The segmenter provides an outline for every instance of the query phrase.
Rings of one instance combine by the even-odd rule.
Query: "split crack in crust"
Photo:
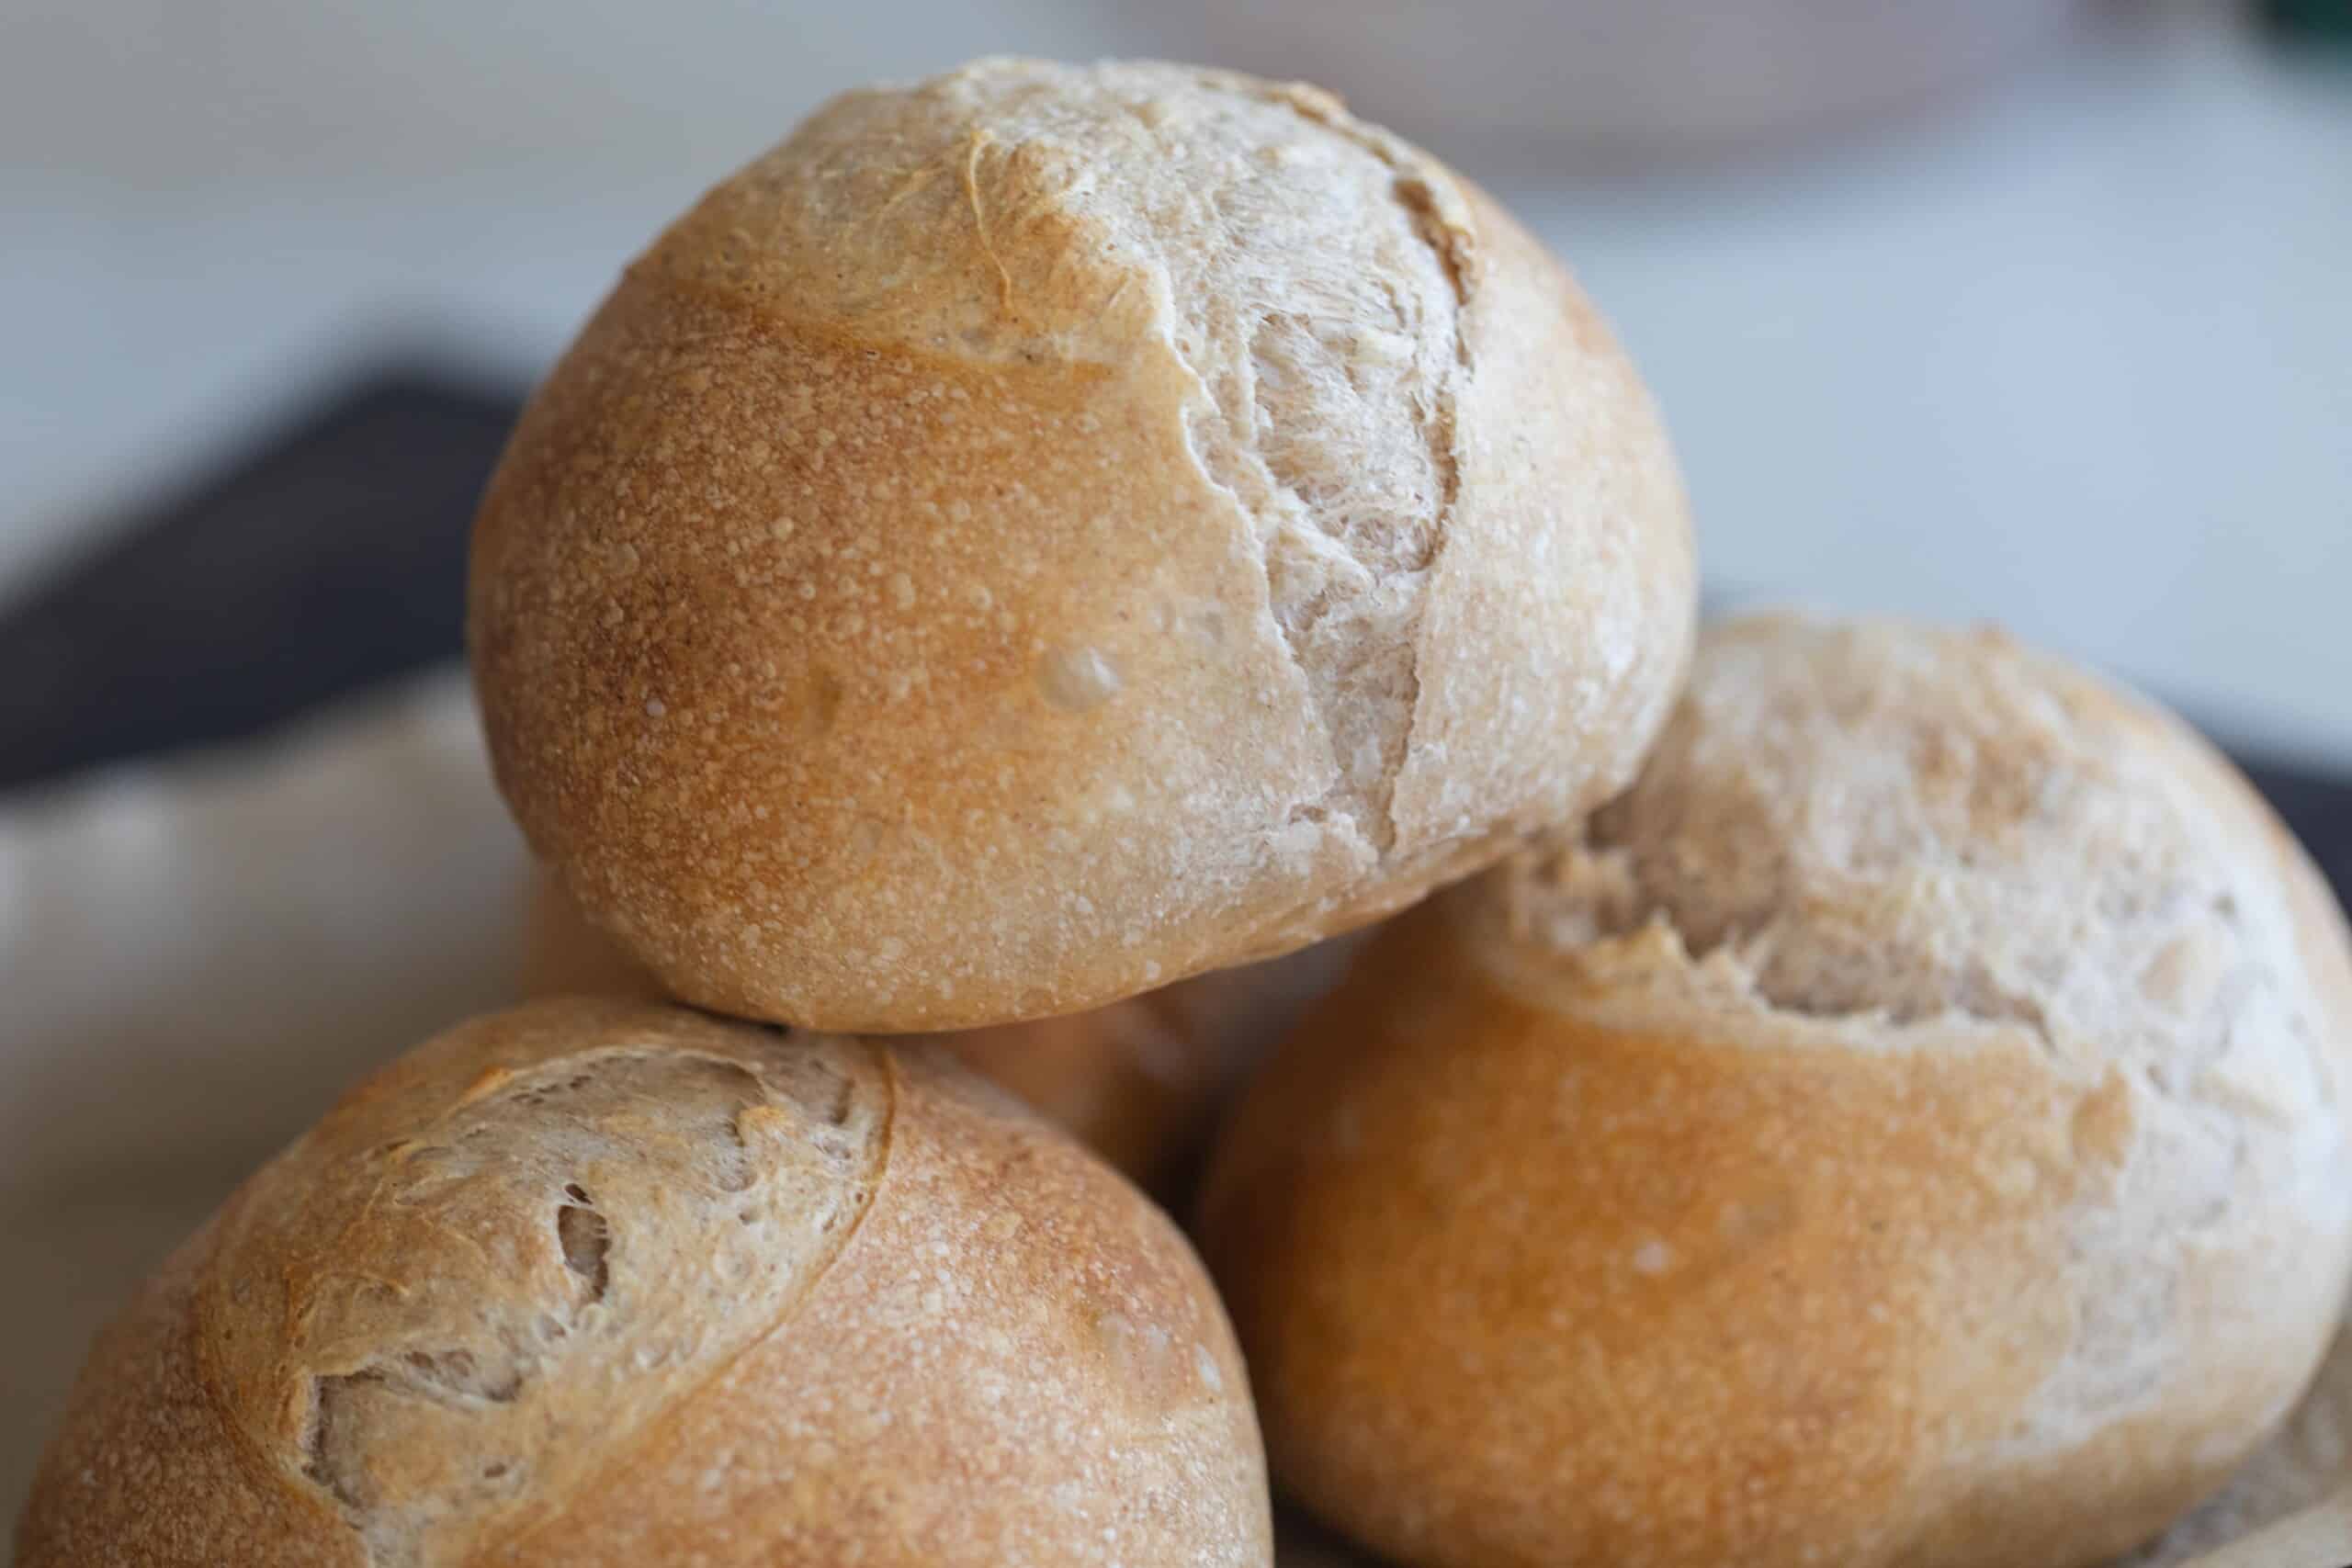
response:
[[[1238,242],[1179,298],[1175,350],[1208,405],[1205,415],[1187,413],[1186,435],[1204,474],[1242,511],[1251,528],[1275,628],[1331,747],[1336,781],[1321,801],[1294,807],[1291,820],[1328,823],[1336,812],[1375,853],[1394,847],[1393,788],[1408,755],[1419,698],[1419,646],[1426,580],[1443,547],[1462,485],[1455,422],[1461,382],[1472,367],[1464,322],[1476,270],[1473,239],[1464,223],[1447,216],[1437,183],[1446,176],[1396,140],[1355,121],[1329,96],[1296,87],[1250,94],[1380,163],[1387,172],[1385,196],[1438,276],[1415,280],[1408,269],[1363,266],[1362,280],[1378,287],[1396,333],[1319,332],[1317,317],[1252,295],[1258,274],[1245,228],[1228,234]],[[1327,433],[1395,419],[1400,412],[1417,434],[1426,467],[1401,496],[1364,487],[1346,438]],[[1222,312],[1248,344],[1221,374],[1203,351]],[[1427,366],[1408,346],[1404,376],[1380,381],[1396,344],[1442,338],[1441,363]],[[1323,324],[1373,317],[1369,300],[1326,311]],[[1201,199],[1220,217],[1217,190],[1211,186]],[[1430,309],[1442,308],[1442,329],[1430,332]]]
[[[1268,602],[1268,628],[1305,687],[1307,709],[1331,751],[1331,777],[1317,799],[1290,804],[1289,819],[1329,824],[1364,862],[1396,846],[1392,800],[1419,705],[1419,643],[1425,590],[1462,494],[1456,412],[1473,359],[1464,320],[1480,270],[1471,209],[1445,170],[1316,90],[1173,66],[1117,66],[1073,76],[1019,62],[993,62],[915,93],[917,135],[884,120],[901,163],[878,180],[865,128],[899,107],[851,98],[805,129],[805,201],[782,216],[903,226],[916,204],[970,231],[967,265],[987,276],[977,290],[944,260],[933,288],[962,300],[942,320],[899,322],[904,277],[831,277],[825,315],[987,360],[1125,360],[1139,343],[1167,353],[1182,382],[1184,446],[1203,485],[1236,506]],[[873,185],[865,206],[834,189],[856,180]],[[1139,172],[1115,186],[1104,182],[1108,166]]]
[[[2182,726],[1999,637],[1761,619],[1710,633],[1690,688],[1637,783],[1580,830],[1521,856],[1480,913],[1508,928],[1505,964],[1538,987],[1565,986],[1565,1006],[1641,1029],[1657,1021],[1738,1039],[1737,1016],[1801,1021],[1839,1049],[1966,1051],[2003,1031],[2028,1043],[2074,1104],[2067,1243],[2086,1278],[2071,1349],[2012,1445],[2019,1454],[2064,1447],[2156,1394],[2176,1361],[2204,1245],[2233,1246],[2250,1193],[2292,1209],[2338,1166],[2338,1070],[2326,1047],[2328,976],[2312,972],[2290,881],[2308,873],[2243,784]],[[1771,1030],[1755,1040],[1801,1049],[1808,1035]]]
[[[276,1292],[266,1284],[223,1302],[224,1354],[254,1353],[281,1334],[300,1417],[288,1464],[345,1514],[374,1568],[412,1568],[459,1540],[511,1535],[593,1480],[602,1445],[582,1445],[581,1402],[611,1406],[588,1426],[658,1424],[758,1342],[788,1325],[863,1219],[886,1170],[895,1086],[887,1065],[857,1063],[822,1041],[763,1058],[608,1047],[491,1074],[407,1135],[334,1151],[290,1198],[295,1207],[343,1213],[330,1254],[356,1242],[359,1261],[287,1269],[283,1321],[266,1321]],[[405,1258],[435,1251],[459,1237],[471,1257],[425,1271],[402,1267]],[[696,1325],[695,1296],[717,1291],[731,1303],[733,1323]],[[417,1127],[388,1110],[377,1129]]]
[[[1641,778],[1578,830],[1524,856],[1507,874],[1508,917],[1517,935],[1596,960],[1650,935],[1709,984],[1793,1018],[1907,1026],[1948,1017],[2022,1030],[2055,1062],[2093,1061],[2084,1043],[2108,1039],[2165,1096],[2186,1094],[2228,1046],[2232,1032],[2271,1005],[2287,1032],[2316,1043],[2312,1021],[2282,1000],[2291,980],[2262,954],[2295,953],[2289,911],[2265,891],[2267,848],[2203,826],[2215,804],[2172,775],[2200,744],[2169,724],[1994,636],[1908,638],[1882,626],[1826,627],[1765,620],[1720,631]]]
[[[1269,630],[1295,671],[1330,754],[1331,779],[1317,800],[1292,803],[1288,821],[1324,824],[1369,862],[1396,845],[1391,799],[1419,703],[1419,642],[1428,575],[1444,546],[1462,487],[1455,411],[1473,362],[1464,318],[1480,270],[1470,209],[1446,171],[1406,144],[1352,118],[1329,94],[1220,73],[1139,63],[1072,76],[1007,60],[919,90],[946,96],[912,154],[854,219],[872,227],[919,201],[970,231],[969,263],[986,272],[944,333],[925,333],[984,359],[1124,357],[1138,336],[1161,345],[1186,383],[1182,436],[1202,484],[1237,508],[1268,601]],[[840,287],[862,331],[883,333],[894,318],[890,288],[863,277]],[[847,104],[839,118],[858,122],[876,106]],[[1112,187],[1105,168],[1147,171]],[[828,153],[811,148],[810,162],[828,179]]]
[[[1655,408],[1592,308],[1542,244],[1468,183],[1311,91],[1170,65],[983,61],[941,78],[842,95],[695,205],[642,255],[539,395],[481,515],[472,606],[486,720],[502,789],[588,913],[684,998],[741,1014],[882,1031],[979,1026],[1100,1004],[1204,967],[1269,956],[1363,922],[1493,860],[1523,829],[1578,814],[1624,781],[1678,682],[1691,619],[1689,520]],[[1034,858],[1046,880],[1006,884],[1002,868]]]
[[[1785,908],[1738,920],[1693,910],[1671,891],[1645,881],[1643,857],[1626,839],[1620,799],[1590,819],[1573,841],[1556,839],[1538,851],[1524,852],[1511,870],[1510,923],[1513,936],[1564,950],[1619,953],[1644,942],[1659,943],[1691,970],[1745,994],[1770,1012],[1821,1022],[1872,1021],[1901,1028],[1952,1015],[1976,1023],[2020,1027],[2048,1055],[2061,1055],[2043,1006],[2027,993],[2001,985],[1979,961],[1954,976],[1947,997],[1931,1005],[1900,984],[1872,984],[1895,978],[1858,973],[1838,979],[1792,976],[1773,959],[1802,942],[1800,911]]]

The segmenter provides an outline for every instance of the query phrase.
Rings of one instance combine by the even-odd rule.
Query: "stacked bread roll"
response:
[[[2141,1546],[2224,1479],[2294,1404],[2335,1327],[2352,1262],[2352,942],[2313,870],[2226,764],[2164,715],[1994,637],[1765,618],[1695,637],[1693,547],[1665,435],[1634,373],[1557,263],[1478,189],[1314,90],[1175,66],[997,62],[838,99],[679,220],[636,263],[534,400],[481,507],[470,584],[471,655],[493,767],[548,877],[532,916],[530,1006],[459,1025],[378,1072],[242,1188],[98,1338],[17,1532],[20,1564],[1266,1564],[1273,1552],[1269,1480],[1343,1538],[1414,1568],[1566,1563],[2076,1568]],[[1248,1078],[1213,1147],[1196,1215],[1212,1277],[1130,1176],[1173,1198],[1229,1087]],[[1408,908],[1348,964],[1331,940]]]
[[[2221,1483],[2295,1404],[2334,1330],[2352,1256],[2352,1176],[2345,1124],[2352,978],[2343,920],[2310,863],[2229,766],[2167,716],[1996,637],[1761,618],[1719,626],[1703,641],[1690,688],[1635,786],[1607,807],[1397,923],[1250,1087],[1207,1176],[1204,1238],[1249,1352],[1277,1472],[1304,1500],[1402,1562],[2068,1565],[2098,1562],[2141,1544]]]

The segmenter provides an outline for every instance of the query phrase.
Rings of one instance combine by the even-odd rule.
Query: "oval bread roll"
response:
[[[1357,942],[1345,936],[1262,964],[1216,971],[1081,1013],[923,1037],[1018,1097],[1148,1190],[1163,1193],[1180,1173],[1191,1171],[1220,1111],[1242,1078],[1337,979]],[[665,999],[660,982],[583,919],[558,882],[542,872],[534,878],[524,924],[523,992],[532,998],[582,994]]]
[[[1215,1294],[1183,1241],[1158,1210],[1081,1149],[930,1051],[773,1032],[632,1003],[566,1000],[488,1017],[446,1033],[373,1077],[239,1190],[99,1337],[41,1469],[17,1538],[19,1568],[233,1564],[248,1568],[423,1568],[459,1562],[641,1568],[647,1564],[1267,1564],[1271,1526],[1247,1379]]]
[[[1361,925],[1493,860],[1525,829],[1577,814],[1621,788],[1664,716],[1688,656],[1695,598],[1691,539],[1665,434],[1632,368],[1556,261],[1484,195],[1317,91],[1190,68],[989,61],[921,85],[846,94],[703,200],[638,260],[533,400],[487,494],[473,542],[469,640],[496,776],[527,835],[591,915],[680,998],[721,1010],[829,1029],[898,1032],[988,1025],[1073,1011]]]
[[[2185,727],[1999,637],[1759,618],[1706,637],[1690,686],[1636,785],[1593,821],[1400,920],[1251,1084],[1211,1160],[1202,1235],[1252,1364],[1276,1478],[1334,1524],[1408,1564],[1464,1568],[1558,1562],[1881,1568],[2073,1568],[2134,1548],[2220,1483],[2295,1403],[2338,1319],[2352,1248],[2352,1159],[2346,1125],[2352,975],[2343,919],[2307,859],[2239,777]]]

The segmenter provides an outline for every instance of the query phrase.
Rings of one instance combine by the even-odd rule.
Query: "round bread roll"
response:
[[[97,1340],[18,1529],[19,1568],[232,1564],[252,1568],[414,1568],[465,1563],[610,1565],[1267,1564],[1272,1528],[1246,1376],[1216,1296],[1182,1239],[1156,1208],[1079,1147],[930,1051],[777,1032],[662,1008],[575,998],[489,1017],[451,1031],[377,1074],[241,1189]]]
[[[488,491],[473,539],[469,634],[496,778],[530,839],[597,923],[689,1002],[820,1028],[897,1032],[989,1025],[1077,1010],[1358,926],[1494,859],[1527,829],[1579,813],[1623,786],[1666,713],[1687,658],[1695,604],[1691,537],[1663,429],[1633,369],[1554,258],[1478,190],[1315,90],[1188,68],[989,61],[920,85],[846,94],[701,202],[638,260],[534,399]]]
[[[1038,1111],[1146,1188],[1164,1195],[1180,1174],[1191,1171],[1229,1094],[1269,1049],[1339,977],[1357,940],[1344,936],[1261,964],[1212,972],[1087,1012],[924,1037]],[[529,998],[583,994],[665,999],[660,982],[582,917],[559,883],[543,872],[534,878],[524,924],[523,991]]]
[[[1635,786],[1590,822],[1400,920],[1251,1084],[1210,1163],[1202,1235],[1256,1376],[1275,1477],[1336,1525],[1407,1563],[1454,1568],[1561,1562],[1877,1568],[2069,1568],[2138,1546],[2220,1482],[2294,1404],[2336,1322],[2352,1253],[2352,1160],[2345,1120],[2352,974],[2343,918],[2301,851],[2233,771],[2177,722],[1996,636],[1762,618],[1710,633],[1686,695]]]

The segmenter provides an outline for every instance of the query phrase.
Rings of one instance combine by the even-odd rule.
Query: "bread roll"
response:
[[[420,1568],[462,1562],[640,1568],[647,1564],[1267,1564],[1272,1548],[1261,1461],[1243,1370],[1215,1294],[1174,1227],[1108,1168],[933,1052],[773,1032],[632,1003],[567,1000],[492,1016],[453,1030],[377,1074],[239,1190],[97,1340],[18,1530],[19,1567]]]
[[[1195,1162],[1217,1113],[1243,1077],[1339,976],[1356,939],[1345,936],[1261,964],[1209,973],[1099,1009],[1062,1017],[925,1036],[981,1076],[1010,1090],[1148,1190],[1164,1194]],[[587,994],[664,999],[660,982],[584,919],[557,882],[543,873],[534,879],[525,922],[523,987],[526,997]]]
[[[1409,916],[1381,938],[1248,1090],[1207,1173],[1203,1238],[1251,1361],[1276,1476],[1329,1520],[1406,1563],[1453,1568],[1563,1562],[1933,1568],[2070,1568],[2137,1546],[2219,1483],[2294,1404],[2338,1318],[2352,1245],[2352,1167],[2345,1122],[2352,974],[2342,915],[2286,832],[2226,763],[2171,718],[1995,636],[1758,618],[1709,634],[1686,696],[1634,787],[1591,823]]]
[[[1491,860],[1528,827],[1577,814],[1623,786],[1664,716],[1686,660],[1695,602],[1690,537],[1665,435],[1634,373],[1556,261],[1483,194],[1315,90],[1182,67],[986,62],[921,85],[846,94],[703,200],[638,260],[533,400],[487,494],[473,543],[469,637],[496,776],[532,842],[590,913],[680,998],[721,1010],[831,1029],[898,1032],[980,1026],[1073,1011],[1355,927]]]

